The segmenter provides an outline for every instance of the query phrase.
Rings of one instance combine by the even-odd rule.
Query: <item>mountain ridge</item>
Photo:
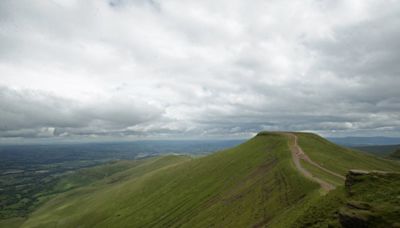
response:
[[[224,226],[247,227],[262,227],[266,226],[277,227],[293,226],[303,215],[308,207],[335,188],[342,188],[344,181],[338,180],[332,181],[332,174],[345,175],[349,167],[363,169],[379,169],[391,171],[400,170],[398,164],[368,156],[336,145],[316,135],[303,133],[283,132],[261,132],[257,136],[238,146],[199,158],[179,157],[174,156],[153,158],[121,173],[117,173],[92,183],[61,194],[50,200],[29,216],[22,227],[135,227],[219,227]],[[308,177],[299,172],[293,159],[293,137],[298,139],[298,146],[309,159],[299,159],[299,163],[313,178]],[[332,187],[323,190],[315,178],[322,180]],[[332,166],[331,161],[344,163]],[[355,162],[349,162],[348,159],[359,159]],[[308,161],[313,161],[317,166]],[[330,169],[331,173],[325,171]]]

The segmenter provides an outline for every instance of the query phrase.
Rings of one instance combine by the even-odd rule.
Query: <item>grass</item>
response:
[[[106,178],[116,173],[121,172],[136,165],[140,165],[139,164],[144,161],[138,160],[131,161],[115,161],[93,167],[80,169],[70,174],[63,178],[55,185],[54,190],[56,192],[62,192],[87,185],[99,180]]]
[[[400,171],[400,166],[398,162],[387,160],[339,146],[317,135],[309,133],[295,133],[299,138],[298,144],[310,158],[324,167],[345,176],[349,169],[375,170],[396,171]]]
[[[396,222],[399,227],[400,223],[400,187],[400,174],[378,174],[380,173],[363,176],[357,178],[357,182],[351,187],[350,191],[351,193],[349,198],[354,202],[364,202],[368,203],[370,207],[369,211],[372,211],[376,215],[371,224],[373,226],[389,227]]]
[[[340,187],[317,200],[311,206],[304,210],[302,215],[293,223],[295,227],[342,227],[340,224],[340,215],[345,215],[351,218],[362,219],[365,227],[399,227],[400,213],[399,209],[400,201],[399,197],[400,193],[400,174],[391,173],[393,174],[369,174],[362,176],[356,177],[357,180],[348,188]]]
[[[343,187],[338,187],[338,188],[330,192],[326,195],[322,197],[317,197],[313,199],[314,200],[299,211],[299,215],[295,221],[291,225],[291,227],[307,228],[310,227],[341,227],[337,215],[339,208],[345,204],[345,195]]]
[[[303,177],[295,168],[288,145],[288,138],[278,133],[269,133],[265,132],[236,147],[199,158],[192,158],[185,156],[165,156],[133,161],[123,161],[82,170],[68,176],[56,186],[61,191],[65,191],[50,200],[29,216],[21,227],[265,227],[302,227],[334,224],[336,220],[332,216],[345,198],[342,187],[325,195],[321,195],[319,185]],[[335,145],[315,135],[300,133],[299,144],[310,157],[327,168],[344,175],[348,169],[373,169],[396,170],[400,169],[395,163],[358,153]],[[307,164],[301,163],[314,175],[337,185],[343,184],[335,177]]]
[[[17,228],[19,227],[25,222],[26,218],[20,217],[13,217],[15,218],[3,219],[5,220],[0,220],[0,227],[9,228]]]
[[[369,146],[360,146],[354,147],[354,149],[369,153],[378,156],[390,158],[390,154],[391,156],[396,150],[400,150],[400,145],[373,145]]]
[[[300,201],[310,191],[318,189],[318,185],[304,178],[292,167],[290,154],[288,150],[286,137],[275,134],[265,136],[258,136],[235,148],[196,159],[186,159],[170,165],[149,168],[147,162],[137,169],[126,171],[123,175],[119,172],[91,185],[98,187],[88,186],[71,191],[54,198],[37,211],[33,213],[23,227],[52,227],[56,226],[65,227],[125,227],[194,227],[227,226],[246,227],[256,225],[263,226],[283,211]],[[112,184],[108,184],[111,179],[118,180]],[[158,158],[158,163],[167,158]],[[118,178],[125,175],[123,179]]]
[[[312,175],[316,177],[324,180],[331,184],[336,185],[334,186],[339,186],[344,184],[344,180],[343,180],[338,177],[324,171],[317,167],[309,163],[304,161],[305,160],[300,160],[301,165],[311,173],[312,173]]]
[[[390,155],[391,158],[400,159],[400,148],[397,148],[399,149],[395,149],[397,150],[395,151],[391,154]]]

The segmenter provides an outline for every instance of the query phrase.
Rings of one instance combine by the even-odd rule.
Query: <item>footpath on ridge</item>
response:
[[[291,133],[282,133],[285,135],[289,137],[289,145],[292,156],[293,161],[297,169],[307,178],[320,184],[321,188],[327,191],[329,191],[335,189],[334,185],[329,183],[322,179],[314,176],[300,164],[300,159],[324,171],[325,172],[335,176],[341,179],[345,180],[345,177],[339,174],[325,168],[320,165],[309,158],[304,152],[298,144],[298,138],[295,134]]]

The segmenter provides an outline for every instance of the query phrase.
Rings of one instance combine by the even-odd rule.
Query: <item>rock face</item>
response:
[[[340,223],[343,227],[358,227],[363,228],[369,226],[369,221],[371,214],[369,211],[370,205],[364,202],[347,202],[346,206],[340,209],[338,214]],[[346,176],[345,185],[346,192],[350,195],[354,195],[352,188],[355,184],[361,182],[364,176],[368,175],[370,172],[362,170],[350,170]]]
[[[353,194],[351,190],[352,186],[357,183],[362,181],[363,178],[362,177],[369,174],[370,172],[362,170],[350,170],[346,176],[345,184],[345,188],[348,194],[349,193],[351,195]]]

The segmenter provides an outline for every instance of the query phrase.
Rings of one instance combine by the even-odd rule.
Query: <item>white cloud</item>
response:
[[[313,130],[328,134],[334,131],[338,134],[384,134],[399,135],[400,104],[398,54],[399,43],[400,5],[397,1],[327,1],[305,0],[300,2],[286,1],[187,1],[123,0],[101,1],[15,1],[8,0],[0,2],[0,80],[1,90],[0,123],[3,137],[64,137],[72,135],[159,135],[175,137],[186,135],[233,135],[239,132],[251,134],[264,129],[281,130]]]

